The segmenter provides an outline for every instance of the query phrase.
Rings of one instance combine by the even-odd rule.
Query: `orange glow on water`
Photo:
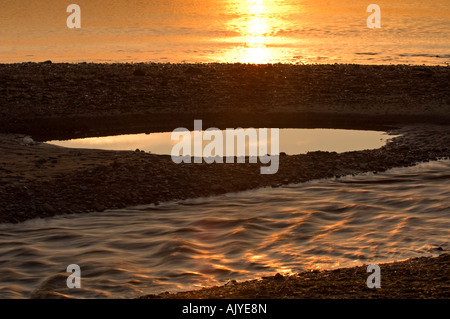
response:
[[[239,9],[243,17],[231,23],[236,25],[239,33],[238,41],[242,44],[233,48],[228,53],[229,58],[238,62],[247,63],[254,63],[258,64],[267,63],[273,59],[273,55],[268,45],[274,44],[274,38],[270,35],[277,26],[275,24],[280,21],[273,18],[276,11],[276,6],[275,1],[265,0],[249,0],[240,2]]]
[[[425,1],[411,0],[406,6],[402,0],[394,0],[381,4],[383,27],[375,32],[366,26],[367,15],[364,9],[368,3],[361,0],[344,0],[337,2],[322,0],[220,0],[175,0],[165,1],[113,0],[106,5],[101,0],[78,0],[77,4],[82,8],[82,28],[75,30],[66,28],[66,3],[56,3],[50,0],[24,2],[4,1],[0,15],[1,26],[0,31],[0,52],[1,62],[41,61],[50,59],[54,62],[171,62],[175,63],[186,62],[296,63],[423,64],[446,64],[449,58],[448,43],[449,15],[448,0]]]

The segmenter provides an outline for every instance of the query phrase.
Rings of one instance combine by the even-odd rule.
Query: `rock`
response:
[[[57,212],[55,208],[49,204],[47,203],[46,203],[42,205],[43,210],[48,213],[51,214],[56,214]]]
[[[278,273],[274,276],[274,280],[277,281],[283,281],[285,280],[284,276]]]
[[[103,212],[105,209],[106,208],[102,205],[98,203],[95,203],[93,206],[94,209],[98,212]]]
[[[203,75],[203,71],[200,69],[196,67],[189,66],[184,72],[185,74],[194,75]]]
[[[224,285],[226,286],[229,287],[227,286],[232,286],[237,284],[237,281],[235,280],[231,280],[229,281]]]
[[[24,137],[23,139],[23,143],[27,145],[33,145],[35,144],[34,140],[30,137],[26,136],[28,137]]]
[[[145,70],[142,69],[142,68],[138,68],[134,70],[133,75],[138,76],[145,76],[146,74]]]

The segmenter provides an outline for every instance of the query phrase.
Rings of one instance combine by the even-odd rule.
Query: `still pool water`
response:
[[[284,152],[289,155],[306,153],[309,151],[318,151],[341,152],[380,148],[390,139],[395,137],[384,132],[374,131],[331,129],[279,129],[279,151]],[[65,147],[112,150],[134,150],[138,149],[157,154],[163,154],[170,155],[172,148],[179,140],[172,141],[171,136],[172,132],[165,132],[164,133],[136,134],[86,138],[63,141],[52,140],[47,142],[52,144]],[[270,146],[270,129],[267,136],[269,140],[265,140]],[[191,131],[191,145],[194,145],[193,138],[193,134]],[[207,145],[210,141],[204,141],[203,147]],[[225,146],[225,131],[222,131]],[[248,140],[246,146],[246,154],[248,154]],[[215,154],[219,156],[223,156],[223,154]],[[193,148],[190,153],[193,154]]]

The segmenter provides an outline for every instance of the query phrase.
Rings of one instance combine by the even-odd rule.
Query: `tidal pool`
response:
[[[279,151],[289,155],[306,153],[312,151],[346,152],[380,148],[390,139],[396,136],[394,136],[382,131],[348,130],[340,129],[279,129]],[[133,134],[99,137],[94,137],[66,140],[56,140],[48,141],[48,143],[60,146],[74,148],[100,149],[109,150],[134,150],[138,149],[156,154],[163,154],[170,155],[174,145],[178,143],[178,140],[171,140],[171,136],[172,132],[161,132],[163,133],[137,134]],[[194,135],[191,131],[191,145],[194,145]],[[248,148],[249,144],[247,139],[246,144],[246,154],[248,154]],[[203,147],[210,143],[209,141],[203,141]],[[270,145],[270,138],[263,140]],[[269,138],[272,130],[269,128],[268,136]],[[225,130],[221,130],[222,133],[225,139]],[[217,156],[223,156],[223,154],[218,153]],[[259,142],[264,141],[259,138]],[[190,153],[193,154],[193,148]]]

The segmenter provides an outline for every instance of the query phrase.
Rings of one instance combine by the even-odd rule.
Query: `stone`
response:
[[[285,277],[284,279],[284,276],[278,273],[274,276],[274,280],[277,281],[284,281]]]
[[[98,212],[103,212],[105,209],[106,208],[102,205],[98,203],[95,203],[94,205],[94,209]]]
[[[48,213],[52,214],[56,214],[57,212],[55,208],[49,204],[48,203],[44,203],[46,204],[43,204],[42,208]]]
[[[133,75],[138,76],[145,76],[146,74],[145,70],[142,69],[142,68],[138,68],[134,70]]]
[[[23,143],[27,145],[33,145],[35,144],[34,140],[30,137],[26,136],[28,137],[24,137],[23,139]]]
[[[196,67],[189,66],[184,72],[185,74],[194,75],[203,75],[203,71],[200,69]]]
[[[231,280],[229,281],[224,285],[227,286],[232,286],[237,284],[237,281],[235,280]]]

